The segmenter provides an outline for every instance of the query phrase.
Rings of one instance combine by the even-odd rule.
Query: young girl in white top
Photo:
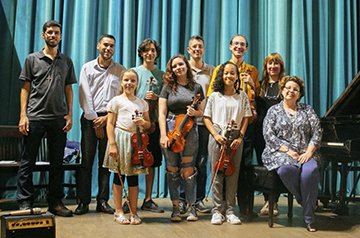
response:
[[[248,117],[252,116],[250,105],[247,96],[244,92],[235,89],[239,81],[238,69],[236,65],[230,62],[225,62],[220,68],[216,76],[213,86],[213,92],[210,96],[207,102],[204,113],[204,122],[210,133],[208,146],[210,165],[212,171],[213,181],[212,194],[213,204],[211,224],[221,224],[226,218],[222,215],[225,213],[227,221],[231,224],[241,224],[240,220],[234,213],[235,199],[237,188],[240,165],[243,146],[243,138],[247,128],[248,122]],[[227,176],[219,171],[214,171],[214,165],[219,157],[220,147],[228,142],[231,149],[236,151],[232,158],[234,165],[234,171],[232,175]],[[228,130],[228,125],[233,120],[233,130]],[[223,187],[226,180],[225,197],[223,194]],[[230,142],[228,138],[232,138]]]
[[[120,95],[113,98],[107,106],[108,116],[106,129],[109,143],[104,161],[104,167],[108,167],[110,171],[117,173],[116,162],[119,166],[123,182],[126,176],[129,189],[130,208],[133,215],[128,219],[124,214],[122,207],[122,187],[120,181],[119,176],[115,173],[113,185],[113,196],[115,207],[114,221],[123,224],[140,224],[141,220],[137,215],[137,210],[138,194],[139,190],[138,185],[138,174],[147,173],[147,169],[139,169],[135,168],[131,161],[132,157],[132,150],[131,137],[136,131],[136,126],[147,129],[151,126],[148,113],[148,105],[146,101],[136,96],[136,90],[138,83],[138,75],[133,69],[125,70],[121,78]],[[135,110],[139,113],[137,116]]]

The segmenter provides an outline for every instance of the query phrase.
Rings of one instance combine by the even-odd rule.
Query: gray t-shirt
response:
[[[186,114],[187,108],[187,106],[191,105],[192,101],[193,101],[197,94],[200,94],[200,98],[199,102],[200,102],[204,99],[204,95],[203,90],[200,84],[196,83],[194,85],[194,90],[191,90],[188,85],[184,86],[178,85],[177,86],[176,94],[173,93],[169,87],[163,86],[163,87],[159,96],[160,98],[164,98],[167,99],[168,115],[169,116],[176,116],[182,114]]]
[[[19,78],[21,80],[31,82],[31,89],[27,109],[27,117],[31,120],[50,120],[65,116],[67,113],[67,109],[65,101],[65,85],[77,83],[72,60],[59,52],[53,61],[44,55],[42,51],[39,52],[33,53],[27,56]]]

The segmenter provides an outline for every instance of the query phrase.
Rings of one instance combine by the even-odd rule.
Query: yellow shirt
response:
[[[260,86],[258,74],[258,71],[254,66],[247,64],[243,61],[239,68],[239,73],[248,73],[253,81],[255,85],[255,91],[256,95],[259,95],[260,90]],[[212,86],[216,77],[216,75],[221,65],[218,65],[213,72],[212,77],[210,82],[210,86],[208,89],[207,96],[208,98],[213,91],[213,90]],[[235,63],[230,59],[229,61],[233,63]]]

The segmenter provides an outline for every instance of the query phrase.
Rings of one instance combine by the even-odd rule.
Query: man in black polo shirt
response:
[[[19,130],[24,136],[24,148],[18,173],[18,181],[17,192],[19,205],[20,209],[27,209],[33,206],[34,199],[33,195],[34,191],[32,180],[32,173],[34,168],[39,146],[44,134],[47,133],[47,141],[49,153],[50,168],[49,175],[49,191],[47,199],[49,204],[49,211],[56,215],[68,217],[72,215],[72,211],[67,209],[61,201],[64,196],[62,184],[63,178],[63,171],[62,164],[66,139],[66,133],[72,128],[72,109],[73,95],[72,84],[77,82],[75,75],[73,64],[70,58],[60,53],[57,47],[62,38],[61,29],[61,25],[57,22],[53,20],[46,22],[43,26],[42,38],[45,40],[45,48],[38,52],[28,55],[25,62],[19,78],[23,81],[20,98],[21,107],[20,112]],[[63,100],[65,95],[66,103]]]

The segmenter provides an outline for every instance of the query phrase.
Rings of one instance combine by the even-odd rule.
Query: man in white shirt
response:
[[[102,167],[107,144],[106,128],[107,116],[106,106],[111,99],[119,93],[120,81],[121,74],[125,69],[122,65],[115,63],[112,59],[115,48],[115,40],[114,36],[106,34],[101,37],[97,45],[99,52],[98,58],[84,64],[81,70],[79,82],[79,99],[83,114],[81,118],[81,139],[82,161],[82,168],[78,171],[77,182],[77,191],[80,202],[75,211],[75,215],[81,215],[87,213],[89,209],[89,204],[91,200],[91,186],[92,168],[97,148],[98,150],[98,180],[97,211],[112,214],[114,213],[114,209],[108,204],[109,194],[109,179],[110,173],[107,168]]]

